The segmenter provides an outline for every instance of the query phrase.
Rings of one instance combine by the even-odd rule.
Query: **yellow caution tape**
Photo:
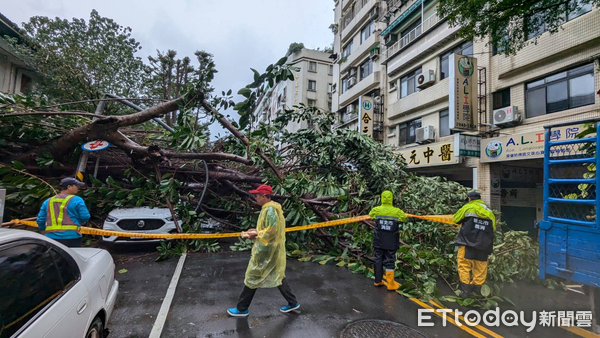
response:
[[[453,221],[453,215],[433,215],[421,216],[417,215],[407,214],[408,217],[431,221],[433,222],[442,223],[453,225],[459,225],[455,223]]]
[[[186,233],[170,234],[155,234],[132,232],[113,231],[87,227],[80,227],[80,234],[103,236],[108,237],[116,236],[119,237],[128,237],[154,239],[204,239],[227,238],[233,238],[242,236],[240,232],[232,233],[206,234],[190,234]],[[286,232],[291,232],[314,229],[328,227],[369,220],[371,216],[365,215],[330,221],[301,226],[286,228]],[[452,221],[452,215],[426,216],[420,216],[408,214],[406,216],[436,222],[451,224],[455,225]],[[15,219],[11,221],[17,224],[21,224],[33,227],[38,227],[36,221],[28,221]]]

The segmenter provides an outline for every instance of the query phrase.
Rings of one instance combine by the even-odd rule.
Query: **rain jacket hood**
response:
[[[495,216],[492,211],[488,208],[482,200],[478,199],[470,201],[466,204],[454,214],[453,218],[453,222],[457,223],[461,223],[464,218],[471,217],[477,217],[492,220],[493,230],[495,231],[496,227],[495,220]]]
[[[258,220],[256,229],[258,233],[253,246],[250,260],[246,271],[244,283],[248,287],[252,289],[261,288],[270,288],[280,286],[285,275],[286,261],[285,238],[285,218],[280,204],[272,201],[263,205]]]
[[[381,195],[381,204],[385,206],[393,206],[393,195],[391,191],[384,191]]]
[[[371,210],[369,214],[372,217],[370,218],[375,220],[376,216],[384,216],[397,217],[400,222],[405,221],[407,217],[404,212],[400,209],[393,206],[393,192],[385,190],[381,195],[381,205],[376,207]]]

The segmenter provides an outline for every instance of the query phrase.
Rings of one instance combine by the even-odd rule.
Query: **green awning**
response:
[[[389,34],[405,20],[411,15],[418,9],[420,9],[423,0],[418,0],[413,3],[413,4],[388,26],[380,35],[381,36],[385,36]]]

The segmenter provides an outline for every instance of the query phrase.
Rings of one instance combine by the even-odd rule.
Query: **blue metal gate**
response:
[[[556,276],[587,285],[600,287],[600,221],[596,214],[600,207],[600,186],[596,168],[600,167],[600,158],[597,154],[597,146],[600,142],[600,134],[592,134],[578,138],[560,141],[552,141],[553,132],[568,124],[545,126],[544,177],[544,211],[543,220],[540,224],[540,249],[539,276],[543,279],[548,275]],[[600,126],[600,120],[594,120],[596,129]]]

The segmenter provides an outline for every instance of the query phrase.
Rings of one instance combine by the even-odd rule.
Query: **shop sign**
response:
[[[459,157],[457,153],[455,153],[455,142],[451,141],[446,142],[442,142],[411,148],[401,150],[396,153],[406,161],[408,168],[412,168],[433,166],[455,164],[459,163]]]
[[[459,138],[459,156],[480,157],[481,140],[481,136],[474,135],[456,134]]]
[[[365,96],[361,96],[360,101],[360,106],[359,110],[360,122],[359,131],[360,129],[361,134],[367,135],[368,137],[372,137],[374,124],[373,118],[374,104],[372,97]]]
[[[542,158],[544,157],[544,149],[545,131],[540,131],[482,140],[480,162],[485,163],[505,161],[520,160]],[[551,141],[562,141],[576,138],[576,135],[585,130],[583,125],[554,128],[550,136]],[[568,146],[553,148],[552,152],[562,152],[566,154],[569,150]]]
[[[449,79],[449,121],[450,129],[457,130],[477,130],[477,124],[476,126],[477,117],[475,112],[477,108],[477,59],[457,54],[451,54],[449,58]]]

